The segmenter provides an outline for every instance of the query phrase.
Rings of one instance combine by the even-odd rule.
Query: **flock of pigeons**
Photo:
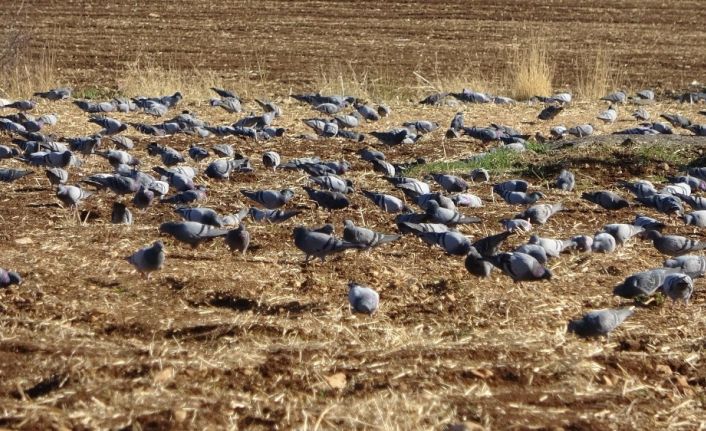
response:
[[[201,174],[213,180],[228,180],[233,173],[253,171],[251,161],[224,142],[211,145],[210,150],[200,145],[190,145],[185,155],[174,148],[154,142],[146,146],[147,155],[159,158],[163,166],[154,167],[151,173],[140,170],[141,161],[131,153],[136,143],[123,133],[131,128],[143,135],[161,137],[184,133],[201,137],[239,136],[246,139],[265,140],[281,137],[287,130],[273,125],[284,112],[274,101],[256,100],[262,112],[246,115],[230,125],[210,125],[188,110],[160,123],[124,123],[105,114],[138,111],[161,118],[182,101],[181,93],[161,97],[118,98],[103,102],[73,100],[77,108],[92,114],[88,121],[102,128],[97,134],[59,139],[41,132],[44,126],[57,124],[57,115],[30,116],[37,103],[33,100],[0,101],[0,109],[11,109],[17,112],[0,116],[0,131],[11,137],[13,145],[0,145],[0,159],[18,159],[32,166],[42,166],[57,198],[79,218],[80,203],[101,189],[117,194],[111,216],[112,223],[132,224],[133,215],[122,197],[129,194],[133,208],[146,212],[156,202],[173,205],[180,220],[163,222],[158,231],[192,247],[221,236],[231,252],[247,253],[251,238],[245,222],[248,217],[254,222],[283,223],[302,212],[285,208],[297,193],[293,190],[240,190],[243,196],[257,205],[223,216],[212,209],[198,206],[208,195],[207,187],[197,184],[199,173],[186,163],[186,156],[198,163],[215,155]],[[639,214],[632,223],[606,224],[598,234],[559,239],[530,235],[528,242],[510,251],[500,251],[501,244],[513,234],[528,232],[565,209],[561,202],[544,203],[545,195],[521,178],[492,184],[492,192],[511,206],[522,208],[514,217],[501,220],[503,232],[472,242],[456,228],[460,225],[480,222],[480,218],[463,214],[458,208],[482,208],[483,200],[470,192],[466,178],[435,172],[422,179],[404,176],[409,167],[426,162],[422,159],[409,163],[391,164],[382,152],[364,145],[357,154],[407,199],[379,191],[359,191],[383,212],[394,214],[399,234],[381,233],[345,220],[342,239],[334,236],[334,225],[293,227],[293,243],[308,259],[319,258],[323,263],[327,256],[350,249],[367,250],[399,240],[411,234],[451,255],[463,256],[469,274],[487,278],[495,267],[518,283],[546,280],[553,276],[546,263],[569,251],[611,253],[635,236],[650,240],[658,251],[670,257],[663,268],[651,269],[632,275],[614,289],[614,294],[629,299],[661,293],[673,300],[690,301],[694,278],[706,275],[706,258],[690,253],[706,249],[706,243],[680,236],[662,234],[665,224]],[[363,143],[368,135],[354,130],[364,122],[373,122],[392,114],[386,105],[373,106],[351,96],[326,96],[315,93],[291,96],[321,115],[303,121],[315,133],[298,136],[302,139],[337,138]],[[646,180],[618,183],[641,204],[700,228],[706,226],[706,199],[691,195],[694,190],[706,190],[706,167],[691,169],[658,187]],[[309,199],[330,212],[351,206],[350,196],[356,192],[353,182],[344,176],[352,166],[344,160],[322,160],[314,156],[282,162],[278,153],[267,150],[261,157],[264,168],[301,170],[309,175],[309,186],[302,187]],[[661,114],[669,123],[651,122],[645,107],[655,97],[649,89],[630,97],[620,91],[602,98],[611,105],[596,118],[610,124],[618,119],[620,105],[632,102],[640,107],[632,114],[641,124],[617,133],[630,134],[673,133],[672,125],[706,137],[706,127],[677,114]],[[457,139],[466,136],[486,142],[497,142],[511,151],[524,151],[529,137],[508,126],[493,124],[485,127],[465,126],[462,111],[454,116],[444,138]],[[607,335],[634,312],[632,308],[595,310],[569,323],[569,330],[581,336]],[[412,144],[439,128],[439,123],[416,119],[391,130],[370,133],[383,147]],[[165,264],[164,243],[159,240],[126,258],[146,278]],[[351,281],[348,296],[353,311],[372,315],[378,308],[379,294],[373,289]],[[435,93],[422,100],[422,104],[439,105],[449,96],[466,103],[516,103],[511,99],[465,90],[460,93]],[[79,184],[69,185],[69,170],[82,168],[81,156],[99,156],[109,163],[113,171],[89,174]],[[569,92],[535,98],[530,102],[545,104],[537,119],[552,120],[572,103]],[[582,193],[582,198],[612,212],[632,205],[624,197],[607,190]],[[243,111],[243,103],[236,93],[214,87],[217,97],[209,105],[235,114]],[[550,130],[554,139],[567,135],[588,136],[595,130],[590,123],[570,127],[558,126]],[[0,182],[12,182],[34,172],[30,170],[0,167]],[[555,187],[568,193],[575,189],[574,175],[566,169],[556,178]],[[33,95],[51,101],[71,98],[71,89],[59,88]],[[0,270],[0,288],[23,281],[17,272]],[[476,183],[490,183],[490,172],[476,168],[465,177]],[[432,191],[431,180],[443,191]],[[686,214],[684,204],[695,210]],[[420,207],[416,212],[408,204]],[[537,134],[536,139],[549,139]]]

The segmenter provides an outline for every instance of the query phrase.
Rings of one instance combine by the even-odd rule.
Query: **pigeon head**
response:
[[[683,216],[682,214],[682,219],[685,224],[688,225],[692,224],[694,218],[692,215],[688,214],[684,214]]]
[[[9,281],[9,284],[15,284],[19,285],[22,284],[22,279],[18,272],[12,271],[10,271],[7,273]]]
[[[573,333],[580,334],[583,332],[584,324],[583,319],[579,319],[575,320],[570,320],[568,323],[567,328],[567,332]]]
[[[282,191],[281,189],[281,194],[284,196],[286,201],[289,201],[294,195],[294,191],[290,189],[283,189]]]
[[[162,241],[160,240],[156,240],[152,247],[158,250],[162,250],[164,249],[164,245]]]

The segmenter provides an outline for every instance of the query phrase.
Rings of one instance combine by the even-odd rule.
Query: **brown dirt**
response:
[[[668,3],[659,0],[599,1],[478,1],[394,1],[382,3],[371,1],[278,1],[232,2],[220,0],[201,3],[179,0],[166,3],[118,1],[100,5],[89,1],[56,2],[41,0],[20,7],[0,9],[0,19],[9,23],[19,20],[34,34],[34,47],[49,46],[57,53],[58,66],[72,79],[115,86],[125,66],[139,59],[166,66],[218,70],[222,75],[273,80],[297,88],[309,88],[323,72],[367,74],[397,82],[415,82],[414,70],[430,78],[454,76],[463,72],[466,78],[481,78],[497,82],[499,73],[513,57],[512,51],[536,35],[549,43],[557,73],[556,87],[572,84],[580,56],[592,56],[598,48],[608,51],[624,74],[624,83],[635,87],[644,85],[669,89],[680,88],[695,79],[705,80],[706,58],[703,48],[705,11],[699,0]]]

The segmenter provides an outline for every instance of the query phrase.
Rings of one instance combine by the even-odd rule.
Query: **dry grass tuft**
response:
[[[58,72],[54,50],[45,45],[40,48],[31,47],[32,37],[31,32],[17,28],[10,28],[0,35],[0,95],[7,97],[19,98],[32,96],[30,95],[39,89],[47,89],[58,84]]]
[[[525,45],[515,51],[514,57],[511,61],[507,71],[507,75],[506,79],[508,87],[515,98],[519,100],[525,100],[533,96],[540,95],[549,95],[552,91],[552,84],[554,72],[553,68],[549,61],[549,47],[546,41],[536,37],[531,37]]]
[[[373,71],[368,69],[358,70],[350,62],[347,65],[335,64],[326,69],[322,67],[314,81],[314,88],[324,94],[336,94],[351,95],[365,99],[372,102],[384,102],[391,103],[411,96],[410,88],[398,85],[400,80],[387,73],[385,67]]]
[[[593,56],[582,56],[577,60],[576,71],[576,95],[580,98],[586,100],[594,100],[602,97],[619,84],[619,76],[612,57],[608,51],[602,49],[598,49]]]
[[[134,96],[142,95],[149,96],[171,94],[179,90],[187,99],[204,99],[215,96],[209,88],[215,86],[223,86],[215,71],[193,67],[185,68],[176,66],[170,62],[165,65],[155,63],[149,59],[145,60],[140,58],[128,65],[117,81],[117,89],[119,93]]]

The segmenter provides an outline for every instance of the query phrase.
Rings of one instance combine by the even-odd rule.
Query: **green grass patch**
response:
[[[467,173],[471,170],[478,168],[484,168],[491,172],[506,172],[521,169],[523,165],[523,154],[512,150],[498,149],[474,160],[452,161],[438,161],[416,166],[410,169],[406,174],[411,176],[427,174],[433,172],[440,172],[456,174],[459,173]]]
[[[687,164],[691,159],[685,148],[680,146],[668,145],[653,144],[651,145],[640,145],[635,149],[634,154],[651,162],[666,162],[670,164]]]
[[[110,99],[121,96],[123,95],[115,89],[104,87],[89,86],[74,90],[72,96],[77,99],[100,100],[105,100]]]

